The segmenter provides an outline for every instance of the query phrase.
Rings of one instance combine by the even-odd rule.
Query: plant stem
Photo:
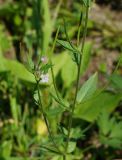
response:
[[[70,137],[71,130],[72,126],[73,116],[76,104],[77,95],[79,86],[80,74],[81,67],[82,57],[83,52],[84,48],[85,41],[87,32],[87,28],[88,18],[88,12],[89,8],[87,5],[85,13],[85,21],[83,35],[82,43],[81,52],[82,54],[80,56],[80,61],[77,67],[78,67],[77,78],[76,85],[76,89],[74,99],[74,101],[71,109],[71,113],[69,118],[68,127],[68,132],[66,145],[65,154],[66,152],[64,159],[65,160],[66,160],[66,156],[68,148]]]
[[[66,160],[66,156],[64,154],[63,156],[63,160]]]
[[[55,142],[51,131],[50,128],[48,121],[46,117],[46,115],[44,111],[41,99],[40,91],[39,90],[39,81],[36,80],[37,84],[37,90],[39,98],[39,105],[44,119],[48,132],[50,138],[54,147],[56,148],[54,149],[58,149],[57,150],[61,155],[62,153],[59,149],[56,143]]]

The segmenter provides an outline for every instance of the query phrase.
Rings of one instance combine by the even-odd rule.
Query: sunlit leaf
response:
[[[33,83],[35,83],[35,80],[34,75],[29,72],[25,67],[25,66],[17,61],[13,60],[11,60],[1,57],[0,62],[0,66],[3,66],[1,67],[0,68],[0,72],[4,72],[9,71],[15,76],[20,79],[26,81]]]
[[[77,118],[79,118],[92,122],[97,119],[97,118],[101,111],[105,109],[109,112],[111,113],[117,106],[121,99],[122,99],[122,95],[120,94],[115,94],[117,95],[108,92],[104,92],[96,96],[91,99],[90,99],[85,102],[81,103],[78,105],[77,106],[75,110],[75,115],[73,115]]]
[[[98,77],[96,72],[95,74],[90,77],[83,85],[78,92],[77,98],[77,102],[80,103],[85,100],[89,98],[89,97],[93,95],[93,94],[96,90],[97,89],[97,85]]]

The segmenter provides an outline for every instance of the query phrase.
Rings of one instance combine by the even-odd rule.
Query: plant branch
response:
[[[73,116],[76,104],[76,100],[79,86],[80,74],[81,64],[82,60],[82,56],[80,54],[80,63],[78,65],[77,79],[76,84],[76,88],[74,100],[71,110],[71,113],[69,118],[68,127],[68,133],[66,145],[65,152],[67,154],[68,147],[70,139],[70,135],[72,126]],[[88,12],[89,8],[87,5],[85,13],[85,21],[83,35],[82,43],[81,52],[83,55],[84,46],[87,32],[87,28],[88,18]],[[66,157],[63,159],[66,160]]]

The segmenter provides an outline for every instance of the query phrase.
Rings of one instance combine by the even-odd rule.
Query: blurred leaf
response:
[[[52,61],[54,73],[54,74],[56,77],[61,70],[61,75],[64,82],[65,82],[64,85],[65,87],[69,87],[74,81],[76,78],[76,66],[73,62],[70,57],[67,53],[67,51],[64,52],[60,54],[56,55],[55,54],[52,58]]]
[[[22,20],[20,16],[19,15],[15,15],[14,20],[14,22],[16,26],[20,26],[22,22]]]
[[[48,73],[48,70],[54,65],[50,64],[45,64],[47,65],[44,65],[40,68],[41,72],[44,72],[44,74]]]
[[[66,53],[70,53],[71,52],[70,56],[71,55],[73,61],[77,63],[75,64],[79,64],[80,55],[80,51],[78,51],[76,47],[74,45],[67,41],[61,40],[57,40],[58,43],[62,46],[64,47],[62,48],[69,50],[67,51],[71,51],[69,52]]]
[[[12,147],[12,142],[10,139],[9,141],[5,140],[0,147],[0,156],[4,158],[9,157],[11,155]]]
[[[92,96],[94,97],[90,99],[92,100],[88,100],[85,102],[81,103],[76,107],[75,111],[75,115],[73,115],[77,118],[80,118],[90,122],[92,122],[97,119],[98,116],[101,111],[105,109],[109,112],[112,112],[117,106],[120,101],[121,99],[122,101],[122,94],[114,94],[107,92],[103,92],[96,96]]]
[[[19,109],[20,105],[19,107],[16,101],[16,98],[11,96],[10,97],[10,104],[11,108],[12,118],[13,118],[16,125],[16,127],[17,127],[19,119],[19,114],[20,116]]]
[[[90,59],[90,57],[92,45],[91,43],[85,43],[84,49],[82,57],[81,66],[81,74],[83,74],[86,70],[88,66]]]
[[[55,155],[57,156],[55,156],[50,160],[63,160],[63,156]]]
[[[14,60],[11,60],[1,57],[0,62],[0,72],[5,72],[10,71],[13,75],[22,80],[27,81],[33,83],[35,83],[35,79],[33,74],[32,74],[26,69],[24,65]]]
[[[110,121],[109,119],[109,115],[107,111],[105,111],[100,114],[98,119],[97,122],[100,128],[100,132],[105,135],[107,136],[109,133],[114,124],[115,119],[113,117]]]
[[[120,138],[122,141],[122,133],[121,135],[122,131],[122,121],[118,122],[117,121],[115,125],[115,122],[114,125],[112,127],[112,131],[110,135],[111,138]]]
[[[83,85],[78,92],[77,98],[77,102],[80,103],[85,100],[89,99],[89,97],[91,97],[94,93],[96,91],[97,87],[98,76],[96,72],[95,74],[90,77]]]
[[[103,73],[106,73],[107,71],[107,67],[106,63],[103,63],[99,64],[99,71]]]
[[[63,52],[63,53],[55,55],[52,57],[52,61],[54,73],[55,76],[58,76],[56,75],[60,72],[58,71],[61,71],[62,68],[66,62],[67,58],[67,56],[66,52]]]
[[[91,0],[82,0],[84,4],[86,7],[90,6],[91,2]]]
[[[28,71],[32,73],[34,69],[34,61],[33,63],[32,58],[28,53],[27,58],[27,63],[25,64],[25,68],[26,67]]]
[[[41,135],[46,135],[47,133],[47,128],[45,122],[41,119],[38,118],[36,121],[36,124],[37,134],[43,136]]]
[[[64,109],[70,109],[68,108],[69,106],[69,102],[62,98],[60,94],[58,94],[59,97],[56,96],[58,95],[51,93],[50,91],[50,96],[58,103],[60,104],[60,108],[61,107]]]
[[[75,62],[74,64],[70,57],[68,54],[65,60],[65,63],[62,68],[61,72],[61,76],[64,83],[64,87],[68,88],[69,87],[70,87],[72,83],[76,80],[77,72],[77,65],[76,67]]]
[[[12,46],[11,40],[9,35],[7,35],[5,28],[1,23],[0,25],[0,48],[1,52],[5,53],[5,52],[9,50]]]
[[[59,0],[56,7],[54,11],[55,14],[53,18],[51,17],[50,8],[48,0],[42,0],[42,5],[43,3],[42,7],[44,8],[42,8],[44,12],[43,18],[44,22],[44,24],[42,28],[43,28],[43,54],[47,54],[48,55],[47,51],[48,53],[48,49],[51,38],[51,34],[52,35],[56,20],[56,19],[58,15],[58,13],[60,9],[61,3],[62,5],[62,0]]]
[[[121,140],[115,138],[111,139],[107,138],[109,137],[100,136],[100,139],[101,143],[112,147],[114,148],[121,149],[122,148],[122,144]]]
[[[112,84],[115,88],[122,89],[122,76],[116,74],[112,74],[109,78]]]
[[[63,114],[61,113],[65,111],[65,109],[60,107],[59,105],[58,107],[52,108],[48,108],[50,109],[46,110],[46,115],[49,117],[56,117],[60,114]]]
[[[80,160],[84,158],[82,157],[84,157],[82,153],[78,154],[80,155],[74,155],[76,154],[71,155],[73,154],[69,154],[66,156],[66,160]],[[55,156],[50,160],[63,160],[63,156]]]
[[[88,0],[82,0],[85,6],[87,6],[87,4]]]
[[[106,144],[115,148],[121,148],[122,146],[122,121],[118,122],[116,121],[115,117],[110,118],[110,115],[105,111],[101,114],[100,115],[97,121],[99,127],[100,133],[100,139],[103,144]]]
[[[76,52],[76,51],[71,45],[69,42],[62,40],[57,40],[57,41],[60,45],[64,47],[64,49],[66,49],[72,52]]]
[[[37,89],[34,93],[33,97],[36,103],[38,103],[39,99],[38,92]],[[41,94],[41,93],[40,92],[40,94]]]
[[[48,0],[42,0],[43,7],[44,13],[43,18],[44,18],[43,33],[43,39],[44,37],[43,42],[43,52],[45,55],[46,54],[48,53],[45,53],[44,52],[47,52],[48,47],[50,40],[52,32],[52,22],[51,18],[50,14],[51,16],[49,8],[49,4]]]
[[[9,157],[7,158],[6,156],[5,158],[2,157],[2,158],[0,156],[1,160],[38,160],[38,158],[31,158],[30,157],[28,158],[26,157],[26,158],[22,158],[22,157]],[[3,159],[2,159],[3,158]]]
[[[72,128],[71,131],[71,137],[75,139],[81,138],[80,139],[84,137],[85,136],[83,132],[83,130],[82,130],[78,127],[74,127],[76,128]]]
[[[69,142],[68,147],[68,148],[67,152],[70,153],[74,151],[76,147],[76,142]]]

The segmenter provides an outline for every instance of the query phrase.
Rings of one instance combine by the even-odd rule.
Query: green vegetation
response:
[[[4,1],[0,1],[0,160],[24,160],[102,160],[122,159],[122,114],[121,109],[122,103],[122,58],[121,54],[122,50],[122,24],[118,17],[122,17],[120,10],[122,2],[118,0],[119,6],[113,1],[102,1],[102,6],[100,0],[96,3],[91,0],[39,0],[23,0],[19,1],[8,0]]]

